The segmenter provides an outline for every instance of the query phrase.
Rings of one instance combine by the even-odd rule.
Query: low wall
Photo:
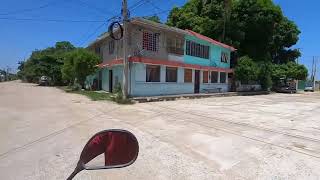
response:
[[[225,83],[206,83],[204,84],[200,84],[200,93],[204,93],[207,91],[205,90],[210,90],[212,92],[219,92],[219,88],[220,90],[220,92],[228,92],[229,90],[229,85]]]
[[[257,91],[261,91],[262,90],[261,85],[245,85],[243,84],[241,85],[236,88],[236,91],[241,92]]]

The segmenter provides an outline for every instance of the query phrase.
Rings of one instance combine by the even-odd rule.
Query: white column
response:
[[[181,67],[178,67],[177,70],[177,83],[183,83],[184,81],[184,71],[185,69]]]
[[[220,82],[220,72],[218,72],[218,78],[217,79],[219,84]]]
[[[226,84],[228,84],[228,73],[226,71]]]
[[[160,70],[160,82],[166,82],[166,66],[161,65]]]

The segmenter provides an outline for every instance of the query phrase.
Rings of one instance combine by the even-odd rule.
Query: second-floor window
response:
[[[159,34],[157,33],[148,32],[144,31],[143,34],[143,47],[141,47],[145,50],[157,52],[159,48]]]
[[[221,62],[228,63],[229,59],[229,57],[228,53],[224,52],[222,52],[221,55]]]
[[[114,46],[115,48],[114,40],[111,40],[108,45],[109,47],[109,54],[113,54],[114,52]]]
[[[170,38],[170,36],[167,40],[167,49],[168,53],[170,53],[180,55],[184,55],[184,41],[183,39],[175,38]]]
[[[186,43],[186,54],[192,56],[203,58],[205,59],[209,59],[209,48],[210,50],[209,46],[204,45],[191,41],[187,40]]]
[[[100,51],[101,53],[100,48],[101,47],[96,47],[95,49],[95,53],[100,56]]]

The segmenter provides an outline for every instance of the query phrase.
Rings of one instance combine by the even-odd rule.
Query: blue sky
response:
[[[54,42],[66,40],[71,42],[77,46],[85,46],[108,28],[101,22],[65,22],[29,21],[12,20],[13,18],[20,19],[65,20],[98,21],[103,21],[111,17],[120,13],[121,0],[22,0],[2,0],[0,10],[0,68],[5,68],[8,66],[15,70],[18,62],[29,56],[33,50],[45,48],[54,45]],[[320,46],[317,44],[320,40],[318,33],[320,26],[317,22],[320,17],[320,12],[318,8],[320,5],[320,1],[316,0],[310,0],[306,3],[296,0],[275,0],[275,3],[280,5],[283,10],[284,14],[296,23],[301,31],[300,39],[296,47],[301,49],[303,55],[300,59],[300,63],[304,64],[310,69],[312,61],[312,56],[320,56]],[[170,9],[174,6],[182,6],[187,0],[169,0],[163,1],[149,0],[154,3],[146,3],[132,10],[131,16],[143,16],[163,12],[159,15],[164,22],[169,12],[164,12]],[[130,7],[140,0],[128,0],[129,6]],[[1,18],[10,18],[10,20]],[[32,11],[27,9],[34,9]]]

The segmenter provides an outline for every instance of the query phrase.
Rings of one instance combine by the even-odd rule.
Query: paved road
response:
[[[35,85],[15,82],[0,83],[0,179],[65,179],[75,166],[80,152],[82,148],[91,135],[100,130],[111,128],[121,128],[131,130],[137,137],[140,144],[140,152],[139,157],[134,165],[124,169],[83,172],[74,179],[320,179],[320,124],[319,120],[320,110],[320,94],[314,93],[307,94],[287,95],[277,94],[265,96],[213,98],[152,103],[121,106],[108,102],[93,102],[82,96],[73,94],[67,94],[58,89],[49,87],[39,87]]]

